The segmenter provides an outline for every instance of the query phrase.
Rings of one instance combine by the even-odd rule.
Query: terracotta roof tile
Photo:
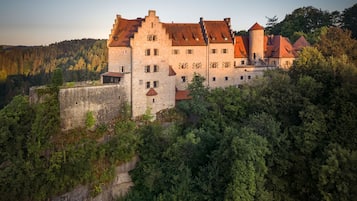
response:
[[[249,45],[249,37],[245,36],[235,36],[234,56],[236,58],[246,58],[248,57]]]
[[[175,76],[176,74],[176,73],[172,67],[173,66],[169,66],[169,76]]]
[[[306,40],[304,36],[301,36],[293,45],[294,50],[299,51],[303,48],[305,47],[310,46],[310,43]]]
[[[263,28],[260,24],[256,23],[249,29],[249,31],[252,30],[264,30],[264,26]]]
[[[200,25],[198,24],[190,24],[170,23],[166,23],[165,22],[164,27],[169,35],[169,36],[172,41],[172,45],[175,46],[202,46],[206,45],[201,29]]]
[[[270,58],[294,58],[295,56],[295,52],[293,47],[288,39],[282,36],[278,35],[274,36],[270,36],[266,37],[267,39],[266,43],[265,44],[267,45],[265,49],[265,57]]]
[[[155,96],[159,94],[152,88],[150,88],[148,92],[147,91],[146,96]]]
[[[204,25],[206,29],[208,39],[210,43],[233,43],[231,32],[229,25],[224,21],[203,21]]]
[[[114,25],[113,26],[112,32],[110,36],[108,41],[108,45],[109,47],[122,46],[126,47],[130,46],[130,40],[134,35],[137,31],[141,24],[144,19],[139,18],[131,20],[126,19],[122,18],[118,15]]]
[[[111,72],[105,72],[107,73],[103,73],[102,76],[113,77],[124,77],[124,74],[123,73]]]
[[[187,90],[177,90],[175,96],[175,100],[177,101],[184,100],[188,100],[192,98],[189,96],[189,94],[190,92]]]

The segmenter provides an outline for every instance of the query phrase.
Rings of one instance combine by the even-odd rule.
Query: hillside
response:
[[[106,40],[83,39],[81,40],[73,40],[56,43],[46,46],[0,46],[0,108],[10,101],[14,95],[23,94],[27,94],[29,87],[36,85],[41,85],[49,83],[50,79],[50,73],[54,71],[57,68],[61,68],[66,82],[90,80],[99,79],[100,73],[105,72],[107,68],[107,55]]]

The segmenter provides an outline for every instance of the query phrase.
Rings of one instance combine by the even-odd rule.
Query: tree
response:
[[[352,37],[355,39],[357,39],[357,15],[356,17],[357,9],[357,4],[354,4],[353,6],[344,10],[342,16],[343,28],[348,29],[352,32]]]
[[[278,25],[278,18],[276,15],[271,18],[270,17],[266,17],[267,21],[265,29],[266,34],[273,34],[273,28],[276,27],[277,23]]]

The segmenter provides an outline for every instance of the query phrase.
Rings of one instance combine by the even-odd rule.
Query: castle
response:
[[[272,68],[289,68],[300,49],[308,44],[302,36],[293,46],[286,37],[278,36],[265,36],[263,27],[256,23],[249,29],[249,36],[234,36],[231,27],[230,17],[220,21],[206,21],[202,17],[198,23],[162,23],[154,10],[150,10],[145,18],[125,19],[118,14],[107,42],[108,52],[108,72],[101,75],[102,84],[115,84],[124,85],[126,101],[132,106],[132,116],[136,117],[145,113],[149,107],[153,114],[161,110],[174,107],[176,100],[188,99],[187,87],[195,72],[206,78],[205,85],[210,88],[233,86],[237,86],[254,78],[261,75],[264,70]]]

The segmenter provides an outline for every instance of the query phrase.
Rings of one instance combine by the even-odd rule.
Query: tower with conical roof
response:
[[[257,23],[255,23],[249,30],[249,60],[252,65],[257,64],[258,61],[264,59],[264,28],[260,25]]]

